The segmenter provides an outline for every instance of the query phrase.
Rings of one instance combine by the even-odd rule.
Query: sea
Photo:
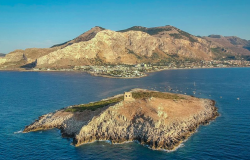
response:
[[[137,79],[118,79],[92,76],[86,73],[76,72],[26,72],[4,71],[0,71],[0,159],[4,159],[8,160],[13,159],[24,160],[35,159],[48,159],[59,160],[70,159],[74,160],[87,159],[92,160],[98,159],[102,160],[111,159],[139,159],[143,160],[164,159],[210,160],[221,159],[235,159],[250,160],[250,68],[217,68],[211,69],[168,70],[152,73],[145,77]],[[168,87],[173,89],[169,92],[191,95],[202,98],[207,98],[215,100],[220,116],[209,124],[204,126],[200,126],[194,134],[174,151],[160,151],[152,150],[135,142],[120,144],[112,144],[107,141],[96,142],[76,147],[72,145],[72,139],[66,138],[62,138],[59,130],[57,129],[27,133],[21,133],[25,126],[30,124],[41,115],[61,109],[70,105],[86,103],[96,101],[130,90],[134,88],[141,88],[159,91],[169,91]]]

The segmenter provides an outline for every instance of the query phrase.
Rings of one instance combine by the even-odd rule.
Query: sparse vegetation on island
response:
[[[94,111],[99,108],[102,108],[120,102],[124,100],[124,97],[122,96],[118,96],[120,97],[116,97],[105,100],[100,101],[96,102],[94,102],[86,104],[75,105],[65,109],[64,111],[69,112],[81,112],[85,110],[89,110]],[[174,94],[159,92],[144,92],[140,91],[138,92],[132,92],[133,98],[136,99],[145,99],[153,97],[155,98],[168,99],[182,99],[184,98],[177,95],[178,94]]]
[[[107,100],[97,101],[99,102],[94,102],[86,104],[82,104],[73,106],[66,109],[64,110],[67,112],[81,112],[85,110],[89,110],[94,111],[99,108],[103,108],[103,107],[117,103],[123,100],[123,96],[119,96],[121,97],[112,98]]]
[[[132,92],[133,98],[136,99],[144,99],[154,97],[154,98],[169,99],[182,99],[184,98],[177,95],[178,94],[174,94],[159,92],[154,92],[150,91],[152,92]]]

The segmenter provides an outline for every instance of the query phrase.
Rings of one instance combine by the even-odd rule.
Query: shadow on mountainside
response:
[[[37,60],[35,61],[21,66],[20,68],[31,69],[35,67],[36,67],[37,63]]]

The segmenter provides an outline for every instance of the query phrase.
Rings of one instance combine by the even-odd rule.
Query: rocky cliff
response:
[[[98,140],[109,140],[113,143],[121,143],[136,140],[140,142],[141,144],[146,145],[153,149],[162,149],[173,150],[184,140],[192,134],[200,124],[204,124],[215,118],[218,114],[214,101],[206,99],[200,99],[190,96],[159,92],[137,89],[132,92],[134,99],[129,101],[125,100],[121,100],[95,109],[91,108],[81,108],[87,106],[85,105],[71,106],[62,110],[42,116],[32,124],[26,127],[23,132],[27,132],[55,128],[59,128],[64,136],[69,136],[74,138],[74,145],[77,146]],[[107,102],[106,100],[97,103],[99,107],[104,101]],[[109,98],[108,101],[110,101],[115,98]]]

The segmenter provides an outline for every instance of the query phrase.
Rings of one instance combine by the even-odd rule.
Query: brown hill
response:
[[[141,27],[133,27],[129,29],[117,32],[109,30],[104,30],[97,33],[95,37],[88,41],[76,43],[56,51],[42,57],[38,58],[37,63],[38,67],[52,67],[59,68],[77,65],[83,65],[120,64],[135,64],[144,62],[145,63],[168,62],[174,60],[196,59],[197,60],[209,60],[213,58],[213,54],[210,48],[216,47],[216,46],[204,39],[196,37],[171,26],[166,26],[162,27],[149,28]]]
[[[3,58],[0,59],[0,68],[12,69],[21,68],[28,68],[35,67],[36,65],[36,61],[38,58],[48,54],[54,51],[61,49],[74,43],[77,43],[83,41],[87,41],[93,38],[99,31],[103,30],[103,28],[99,27],[95,27],[90,30],[82,34],[74,39],[64,43],[52,46],[51,48],[30,48],[23,50],[16,50],[8,54]]]
[[[235,36],[226,36],[226,37],[219,35],[211,35],[209,36],[204,38],[212,42],[218,46],[225,49],[228,52],[230,52],[235,55],[240,55],[244,57],[245,56],[250,56],[250,41],[245,40]]]
[[[27,65],[27,67],[32,66],[34,67],[35,65],[36,59],[45,55],[46,55],[51,52],[57,50],[57,48],[28,48],[30,49],[20,50],[16,50],[12,52],[11,52],[1,59],[0,60],[0,65],[5,68],[10,69],[14,69],[19,68],[23,66]]]

